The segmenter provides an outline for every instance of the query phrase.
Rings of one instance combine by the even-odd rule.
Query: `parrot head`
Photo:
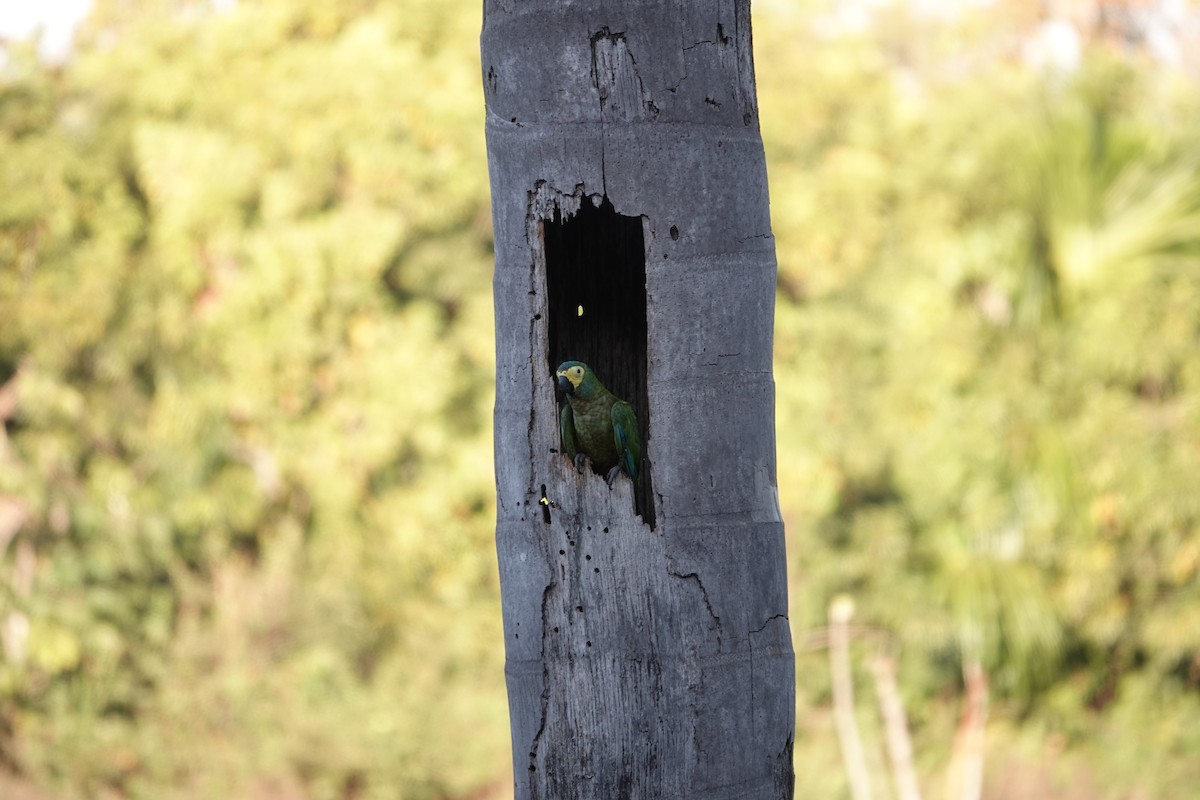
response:
[[[556,381],[558,392],[567,395],[574,395],[586,400],[598,389],[603,387],[594,372],[584,363],[577,361],[567,361],[560,364],[556,372]]]

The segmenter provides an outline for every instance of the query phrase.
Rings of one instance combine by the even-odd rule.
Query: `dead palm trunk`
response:
[[[783,531],[776,498],[771,361],[775,267],[753,77],[748,3],[713,0],[679,3],[485,0],[482,44],[496,255],[497,390],[495,420],[499,555],[517,798],[791,797],[794,673],[787,610]],[[552,368],[567,358],[586,361],[614,393],[631,401],[639,418],[645,458],[638,487],[621,476],[611,492],[599,475],[577,473],[560,453]]]

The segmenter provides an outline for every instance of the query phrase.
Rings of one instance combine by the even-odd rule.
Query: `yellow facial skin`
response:
[[[556,373],[556,377],[566,377],[573,387],[577,389],[583,380],[585,374],[583,368],[579,366],[574,366],[566,370],[561,370]]]

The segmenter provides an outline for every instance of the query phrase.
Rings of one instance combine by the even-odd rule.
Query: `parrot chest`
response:
[[[573,399],[571,405],[578,448],[591,459],[595,467],[601,470],[606,470],[616,465],[617,457],[611,414],[611,402],[597,401],[590,402]]]

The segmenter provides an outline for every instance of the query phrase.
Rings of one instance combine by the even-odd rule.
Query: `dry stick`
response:
[[[861,739],[854,714],[853,686],[850,665],[848,623],[854,612],[854,603],[849,597],[843,596],[834,599],[829,608],[829,645],[835,720],[845,767],[850,785],[853,800],[870,800],[871,796],[868,772]]]
[[[913,763],[913,751],[904,707],[897,687],[895,659],[880,653],[873,659],[871,667],[886,737],[886,742],[896,789],[899,800],[922,800]]]
[[[988,707],[988,681],[986,673],[978,659],[971,659],[963,665],[965,694],[963,718],[960,727],[960,741],[962,760],[962,776],[960,800],[980,800],[982,794],[984,755],[984,736]]]

